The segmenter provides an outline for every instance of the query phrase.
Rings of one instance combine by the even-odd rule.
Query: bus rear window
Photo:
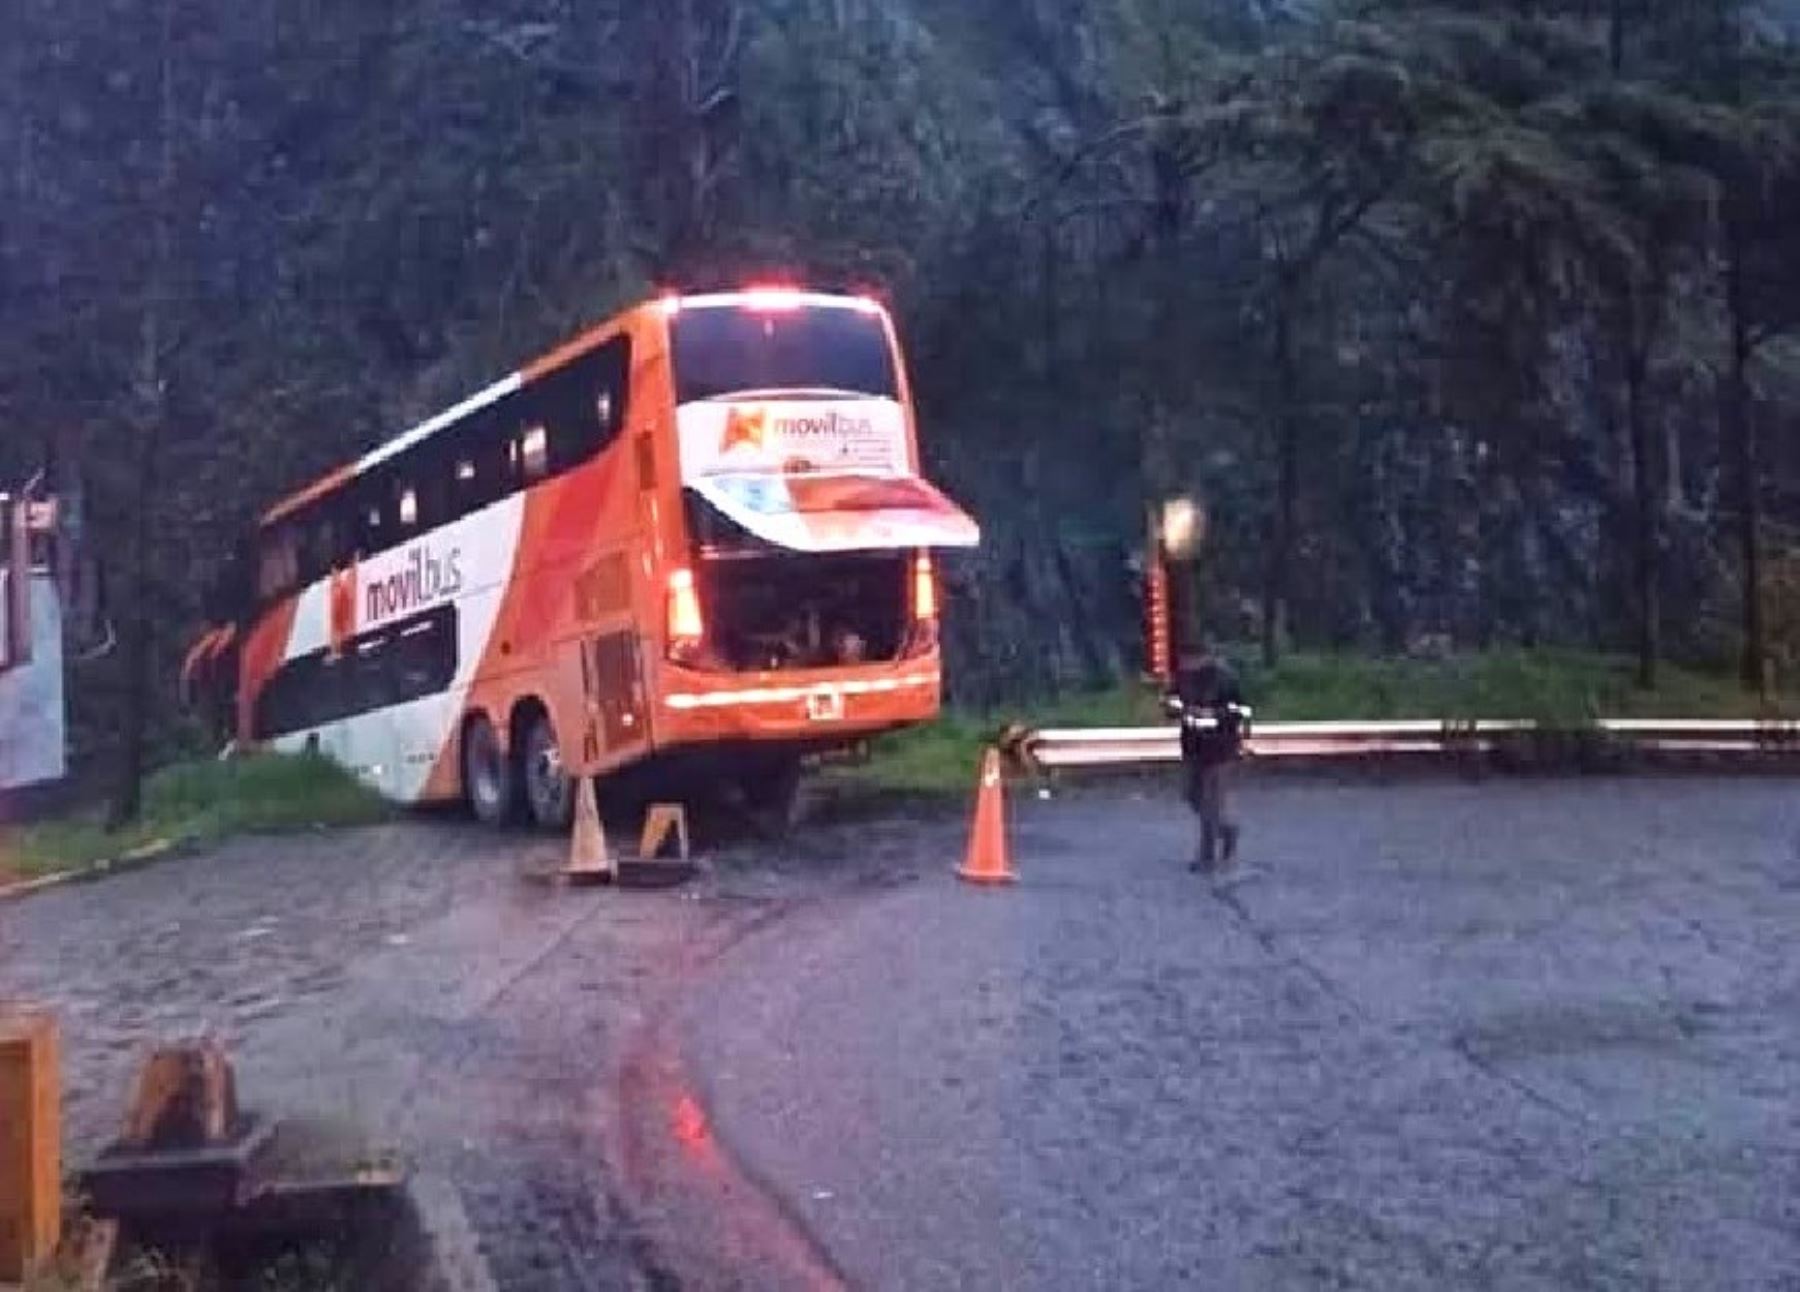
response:
[[[670,322],[678,403],[754,393],[821,391],[897,399],[898,395],[894,358],[880,317],[844,308],[814,307],[782,311],[760,311],[733,306],[682,309]]]

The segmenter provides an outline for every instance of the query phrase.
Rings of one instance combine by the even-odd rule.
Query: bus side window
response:
[[[453,485],[452,445],[446,441],[422,445],[403,460],[402,474],[416,492],[417,522],[421,530],[434,529],[458,519],[463,514],[456,503]]]
[[[352,496],[357,513],[356,529],[359,536],[359,549],[364,557],[376,555],[394,545],[398,540],[398,533],[386,494],[387,480],[383,475],[378,475],[368,479]]]
[[[453,519],[460,519],[490,504],[504,492],[503,455],[478,452],[478,445],[463,445],[452,455],[450,463],[450,514]]]
[[[605,447],[623,431],[630,397],[631,341],[629,336],[621,336],[600,349],[594,356],[594,379],[590,386],[593,405],[601,420],[601,448]]]
[[[258,577],[258,594],[264,602],[277,600],[294,590],[298,581],[299,536],[295,523],[288,521],[262,533]]]
[[[332,568],[339,570],[355,565],[360,558],[361,546],[355,496],[350,492],[340,492],[331,501],[334,546]]]
[[[458,455],[454,467],[457,503],[456,514],[461,515],[484,508],[502,499],[512,491],[512,483],[508,466],[508,445],[495,437],[489,442],[472,445],[468,452]]]
[[[417,533],[422,527],[420,496],[417,486],[409,480],[402,478],[395,481],[393,497],[398,536],[404,538]]]
[[[302,581],[309,584],[327,576],[340,565],[343,557],[342,527],[340,520],[341,507],[336,499],[328,499],[314,508],[304,520],[308,549]]]
[[[521,484],[527,486],[537,483],[549,474],[551,463],[549,430],[542,422],[529,422],[520,429],[517,438],[517,470]]]
[[[448,475],[448,519],[459,519],[498,501],[518,487],[512,465],[517,452],[508,411],[511,401],[505,401],[498,407],[481,411],[449,434],[442,471]]]
[[[546,378],[535,399],[538,415],[548,423],[550,470],[558,473],[575,467],[597,455],[616,439],[623,427],[627,395],[630,348],[629,337],[621,336],[572,363],[569,367]]]

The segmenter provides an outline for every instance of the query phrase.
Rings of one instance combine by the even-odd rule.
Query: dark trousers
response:
[[[1210,865],[1218,859],[1220,842],[1234,840],[1237,830],[1235,823],[1230,819],[1228,801],[1230,761],[1218,761],[1189,758],[1185,763],[1187,799],[1200,822],[1200,844],[1198,861]],[[1231,851],[1230,841],[1225,850]]]

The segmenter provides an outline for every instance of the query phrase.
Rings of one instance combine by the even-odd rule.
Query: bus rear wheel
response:
[[[529,719],[520,753],[520,768],[525,791],[525,798],[533,824],[547,831],[566,831],[571,825],[573,814],[574,785],[565,768],[554,728],[547,714],[539,711]]]
[[[467,725],[462,742],[462,780],[465,798],[474,817],[485,825],[502,825],[513,815],[514,783],[510,761],[501,749],[493,727],[485,717],[476,717]]]

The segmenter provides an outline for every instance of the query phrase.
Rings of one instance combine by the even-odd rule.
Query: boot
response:
[[[1240,828],[1235,824],[1223,826],[1223,865],[1228,868],[1236,863],[1240,833]]]

